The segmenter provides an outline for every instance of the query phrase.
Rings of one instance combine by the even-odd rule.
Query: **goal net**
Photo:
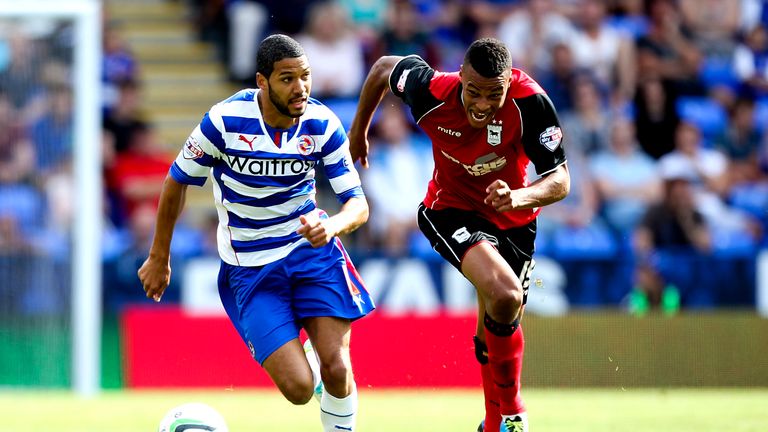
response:
[[[98,390],[100,319],[100,267],[99,252],[101,199],[99,93],[99,54],[100,50],[99,5],[98,0],[38,1],[0,1],[0,172],[0,347],[0,386],[51,387],[72,386],[84,396]]]

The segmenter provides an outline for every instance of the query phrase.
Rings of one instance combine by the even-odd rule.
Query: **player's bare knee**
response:
[[[489,300],[487,307],[488,313],[496,320],[500,322],[512,322],[519,314],[520,308],[522,307],[523,297],[522,289],[505,287],[504,289],[498,289],[494,290],[493,294]]]
[[[309,402],[313,395],[313,385],[311,381],[307,382],[303,380],[290,380],[278,386],[284,397],[290,402],[295,405],[303,405]]]
[[[351,378],[351,366],[341,358],[338,357],[326,362],[321,365],[321,374],[323,381],[327,385],[336,387],[336,385],[345,386]]]

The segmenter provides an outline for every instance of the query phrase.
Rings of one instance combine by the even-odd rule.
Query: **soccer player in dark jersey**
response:
[[[478,296],[478,323],[474,339],[477,358],[481,365],[486,416],[478,431],[528,431],[528,418],[519,392],[524,342],[520,321],[524,311],[532,268],[537,215],[542,207],[563,199],[569,193],[570,181],[563,144],[563,136],[555,109],[541,87],[523,71],[511,67],[510,55],[503,43],[495,39],[485,38],[476,41],[467,49],[460,72],[446,73],[436,71],[418,56],[384,56],[377,60],[366,79],[349,135],[352,157],[367,166],[368,144],[367,135],[373,114],[388,89],[407,104],[418,124],[431,139],[435,168],[425,199],[418,208],[419,227],[437,252],[460,271],[476,288]],[[539,178],[530,183],[525,174],[529,162],[533,163]]]

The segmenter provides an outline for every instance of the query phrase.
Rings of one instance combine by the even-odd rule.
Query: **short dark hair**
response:
[[[286,58],[297,58],[305,55],[304,51],[300,44],[291,37],[281,34],[274,34],[264,39],[259,46],[257,54],[257,72],[269,78],[274,69],[274,63]]]
[[[464,59],[464,63],[470,65],[477,73],[486,78],[492,78],[500,76],[506,70],[511,69],[511,60],[509,52],[504,43],[497,39],[491,38],[482,38],[473,42],[467,50]]]

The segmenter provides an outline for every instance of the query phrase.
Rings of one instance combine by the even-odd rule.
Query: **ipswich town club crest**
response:
[[[309,155],[314,152],[316,145],[315,141],[313,137],[309,135],[303,135],[298,138],[298,142],[297,147],[300,154],[305,156]]]
[[[502,131],[502,127],[501,120],[498,121],[493,119],[492,123],[487,125],[487,141],[489,145],[495,146],[501,144],[502,140],[501,135]]]

